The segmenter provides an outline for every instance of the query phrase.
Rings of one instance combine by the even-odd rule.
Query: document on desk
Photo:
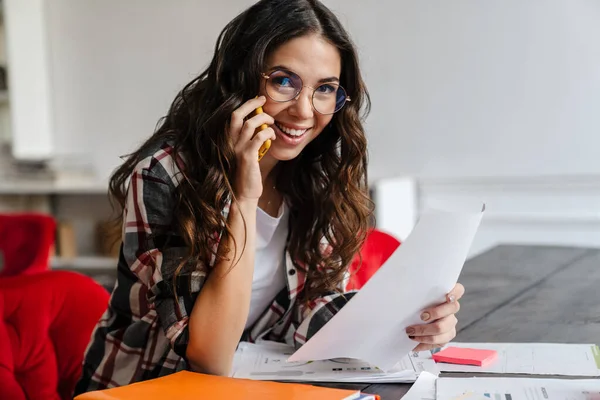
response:
[[[443,211],[431,209],[423,213],[410,235],[355,296],[326,324],[296,352],[290,357],[289,361],[306,361],[348,357],[362,360],[377,366],[385,371],[389,370],[416,346],[416,342],[408,338],[404,330],[411,325],[421,323],[420,314],[425,308],[445,302],[445,296],[456,284],[484,211],[480,203],[477,208],[466,211]]]
[[[598,346],[594,344],[568,344],[546,343],[450,343],[448,346],[496,350],[498,354],[498,359],[490,365],[484,367],[438,363],[440,370],[444,372],[470,372],[516,374],[551,375],[556,375],[590,377],[600,377],[600,352]]]
[[[407,393],[402,397],[402,400],[436,400],[436,381],[438,378],[437,376],[428,372],[424,371],[419,376],[415,383],[411,387]]]
[[[589,379],[580,380],[562,379],[509,378],[499,378],[438,378],[436,382],[436,390],[437,400],[597,400],[600,392],[600,381]]]
[[[424,370],[436,377],[439,373],[436,364],[430,357],[426,356],[428,352],[412,353],[404,358],[394,367],[393,371],[385,372],[365,362],[352,359],[340,359],[303,362],[286,362],[287,358],[294,352],[293,346],[272,342],[262,342],[257,344],[241,342],[235,354],[232,377],[257,380],[318,382],[388,383],[403,383],[414,382],[419,374]]]

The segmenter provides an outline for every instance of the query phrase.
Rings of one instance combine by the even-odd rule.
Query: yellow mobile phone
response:
[[[267,139],[260,148],[258,154],[258,160],[260,161],[269,149],[271,145],[271,139]],[[268,128],[268,124],[262,124],[257,130],[256,132],[258,132]],[[257,115],[263,113],[263,111],[262,107],[258,107],[255,111],[255,115]]]

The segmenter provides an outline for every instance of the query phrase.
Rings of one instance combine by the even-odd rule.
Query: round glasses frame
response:
[[[330,115],[334,114],[339,111],[344,107],[346,103],[351,101],[351,99],[347,94],[344,88],[340,85],[336,84],[338,91],[342,90],[345,98],[343,103],[332,112],[328,113],[324,113],[320,111],[315,107],[314,102],[314,97],[317,89],[324,85],[330,85],[329,83],[325,83],[314,88],[308,85],[304,85],[302,79],[296,74],[292,73],[288,71],[278,69],[273,71],[268,74],[264,73],[261,73],[263,79],[265,79],[265,92],[270,99],[278,103],[283,103],[288,102],[293,100],[297,100],[302,91],[304,87],[308,88],[312,90],[311,101],[311,105],[314,110],[320,114],[325,115]],[[278,100],[274,98],[270,95],[267,87],[268,81],[274,74],[283,72],[291,75],[295,75],[299,80],[302,85],[298,88],[299,87],[294,87],[296,93],[290,99],[284,100]],[[337,99],[336,102],[337,105]]]

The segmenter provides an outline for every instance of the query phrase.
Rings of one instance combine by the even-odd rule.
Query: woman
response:
[[[348,265],[363,243],[372,209],[367,193],[366,141],[360,111],[368,111],[369,100],[359,69],[356,50],[337,18],[317,0],[262,0],[229,22],[219,37],[212,62],[202,74],[183,88],[153,135],[111,177],[111,193],[123,209],[123,239],[116,283],[108,309],[97,325],[86,355],[77,393],[123,385],[187,369],[219,375],[228,375],[238,341],[263,339],[289,342],[301,347],[352,295],[341,293]],[[417,351],[446,343],[455,336],[456,314],[463,287],[457,284],[447,302],[423,313],[424,323],[405,332],[415,339]],[[269,139],[273,144],[259,162],[258,150]],[[262,106],[264,113],[253,112]]]

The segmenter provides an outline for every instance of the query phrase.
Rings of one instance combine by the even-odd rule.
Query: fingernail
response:
[[[431,317],[429,313],[427,312],[425,312],[421,314],[421,319],[424,321],[428,321],[430,318]]]
[[[415,333],[415,329],[413,328],[408,328],[406,331],[407,334],[409,335],[413,335]]]
[[[456,299],[456,297],[454,295],[450,294],[448,296],[448,302],[450,303],[454,303]]]

